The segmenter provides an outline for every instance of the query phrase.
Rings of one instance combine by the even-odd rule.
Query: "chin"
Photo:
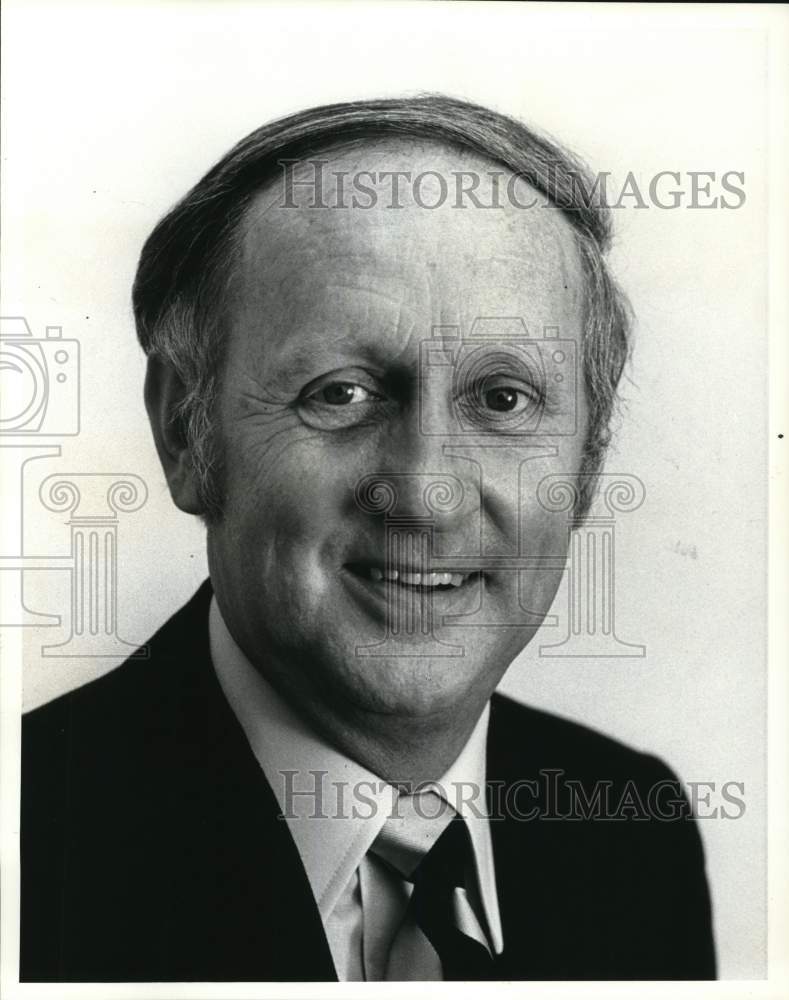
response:
[[[351,713],[369,713],[417,719],[453,712],[479,704],[481,708],[497,682],[499,673],[492,677],[474,665],[467,656],[428,656],[416,655],[354,655],[351,667],[346,661],[335,673],[332,684],[336,697],[341,698]]]

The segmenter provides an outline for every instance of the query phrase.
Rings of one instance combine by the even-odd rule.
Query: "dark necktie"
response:
[[[425,823],[410,823],[404,836],[402,824],[396,829],[389,820],[372,849],[413,886],[407,912],[430,943],[439,957],[444,980],[490,980],[496,978],[494,961],[485,936],[473,911],[466,892],[473,874],[473,852],[468,830],[463,818],[447,808],[447,814],[437,822],[437,830],[442,832],[433,841]],[[433,836],[436,832],[436,823],[432,823]]]

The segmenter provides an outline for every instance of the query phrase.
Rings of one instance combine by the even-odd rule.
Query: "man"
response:
[[[309,110],[258,129],[227,154],[157,226],[142,253],[133,296],[138,334],[149,359],[145,400],[167,482],[177,507],[206,520],[210,582],[150,640],[149,654],[27,716],[23,748],[21,973],[25,980],[713,979],[715,966],[702,847],[686,801],[666,766],[587,729],[515,704],[493,691],[542,621],[561,582],[567,521],[541,504],[538,486],[557,474],[576,482],[577,515],[587,511],[627,350],[628,311],[604,264],[610,223],[579,163],[517,122],[467,103],[438,97],[356,103]]]

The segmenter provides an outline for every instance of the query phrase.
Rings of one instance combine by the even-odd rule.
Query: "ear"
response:
[[[148,360],[144,391],[145,403],[157,450],[173,501],[183,512],[199,515],[204,513],[197,486],[197,480],[190,452],[180,422],[176,417],[177,408],[183,399],[186,391],[183,383],[170,364],[152,355]]]

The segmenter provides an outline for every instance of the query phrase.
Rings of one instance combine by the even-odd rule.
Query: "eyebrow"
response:
[[[271,367],[272,371],[297,379],[301,377],[316,377],[318,368],[328,371],[333,369],[372,363],[376,367],[382,367],[386,362],[382,352],[375,351],[375,344],[354,343],[345,335],[326,334],[326,340],[309,350],[303,343],[290,349],[286,348],[275,358]]]

